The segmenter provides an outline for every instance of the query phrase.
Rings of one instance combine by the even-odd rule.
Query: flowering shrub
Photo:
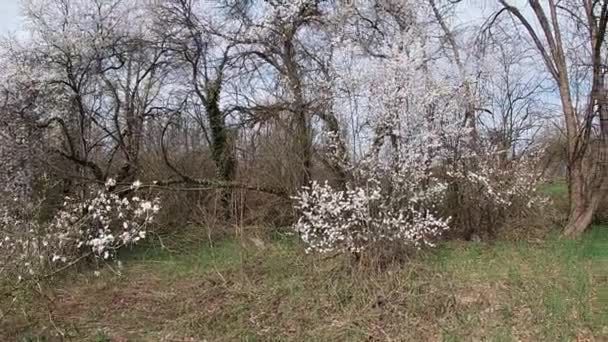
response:
[[[501,162],[496,153],[488,152],[482,157],[476,158],[476,170],[460,168],[454,172],[448,172],[448,175],[461,182],[468,183],[470,187],[479,188],[479,194],[485,201],[489,201],[495,205],[506,208],[519,204],[529,208],[539,205],[541,206],[547,204],[548,198],[540,192],[540,186],[545,180],[541,171],[537,167],[540,161],[538,155],[525,155],[518,159],[505,162]]]
[[[351,174],[345,191],[337,190],[327,185],[313,183],[298,194],[295,198],[300,217],[295,227],[310,250],[319,252],[338,251],[358,252],[378,246],[380,250],[388,246],[415,247],[429,245],[448,228],[451,217],[441,212],[448,186],[445,180],[438,177],[437,169],[448,161],[452,142],[464,142],[470,133],[461,126],[459,118],[462,112],[461,89],[446,79],[434,78],[426,70],[426,62],[418,32],[406,32],[403,38],[413,48],[407,52],[390,44],[381,52],[388,57],[379,60],[371,59],[366,62],[366,68],[354,69],[347,73],[337,69],[338,84],[353,85],[365,104],[365,125],[361,132],[371,138],[360,156],[345,156],[346,149],[340,147],[335,135],[327,134],[323,136],[326,147],[323,153]]]
[[[546,180],[543,176],[543,170],[539,167],[541,159],[542,150],[509,160],[501,159],[494,149],[489,149],[484,152],[477,154],[466,163],[454,165],[452,170],[447,172],[446,177],[451,184],[449,196],[451,199],[445,209],[454,219],[453,225],[458,229],[454,232],[469,239],[473,235],[495,237],[498,232],[510,224],[513,219],[524,219],[528,217],[540,217],[548,209],[549,199],[540,189]]]
[[[39,223],[31,219],[23,219],[3,208],[1,214],[2,235],[0,245],[0,257],[4,266],[0,272],[4,271],[20,278],[26,275],[39,275],[45,271],[50,270],[90,257],[106,260],[113,259],[120,248],[134,244],[145,238],[149,227],[160,208],[158,199],[147,200],[136,195],[140,183],[136,182],[131,188],[133,195],[126,196],[116,192],[109,192],[109,188],[115,185],[114,180],[108,180],[105,188],[97,191],[92,198],[83,200],[67,197],[61,209],[49,223]]]
[[[344,156],[348,149],[342,148],[336,134],[326,133],[322,136],[326,157],[349,172],[349,180],[344,191],[316,183],[304,188],[294,199],[300,216],[295,226],[310,251],[322,252],[337,251],[359,252],[376,244],[385,250],[390,246],[413,246],[432,245],[432,241],[447,230],[472,232],[490,227],[502,226],[508,217],[522,215],[544,202],[537,189],[542,180],[537,157],[508,158],[491,147],[483,146],[473,129],[463,123],[463,114],[469,110],[470,100],[461,79],[450,78],[449,74],[436,73],[430,68],[424,40],[425,31],[423,26],[403,33],[400,39],[382,49],[383,59],[365,59],[365,68],[356,67],[348,70],[334,70],[337,83],[351,88],[361,100],[365,117],[357,119],[364,122],[358,133],[369,138],[360,156]],[[348,51],[357,49],[351,46],[338,47]]]
[[[296,197],[297,203],[296,207],[302,214],[295,227],[302,239],[308,246],[308,251],[320,252],[343,251],[358,253],[370,246],[379,243],[396,241],[405,245],[419,246],[424,245],[431,245],[431,239],[439,235],[447,226],[449,220],[436,217],[432,212],[418,209],[415,200],[403,207],[395,206],[390,196],[385,196],[377,184],[371,183],[364,187],[351,188],[344,191],[336,190],[327,184],[321,185],[314,181],[310,187],[305,188]]]
[[[523,218],[527,215],[536,216],[545,209],[549,199],[541,193],[540,187],[544,182],[537,155],[529,155],[505,162],[489,151],[472,155],[473,162],[457,164],[455,171],[441,172],[444,167],[449,168],[453,166],[446,162],[434,168],[425,168],[422,162],[410,159],[422,156],[410,151],[407,159],[395,161],[399,167],[389,167],[392,163],[359,164],[356,170],[357,177],[363,186],[349,184],[346,190],[337,190],[326,183],[322,185],[316,182],[302,189],[295,198],[295,207],[300,215],[294,228],[308,247],[307,251],[324,253],[335,251],[357,253],[374,246],[386,249],[395,243],[402,247],[433,246],[433,241],[449,229],[455,229],[455,233],[470,238],[472,234],[481,235],[488,234],[492,237],[513,218]]]

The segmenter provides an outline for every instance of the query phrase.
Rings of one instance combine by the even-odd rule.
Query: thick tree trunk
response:
[[[231,137],[225,121],[224,115],[219,106],[219,96],[221,89],[219,82],[217,86],[212,86],[208,89],[206,110],[208,114],[211,133],[211,146],[212,158],[216,166],[216,172],[217,176],[221,181],[229,183],[235,180],[236,174],[236,158],[233,152],[234,137]],[[223,189],[221,196],[221,201],[224,212],[224,217],[229,220],[232,216],[231,211],[232,194],[230,189]]]
[[[309,185],[311,179],[312,163],[312,149],[311,132],[306,113],[303,109],[302,111],[297,113],[295,130],[296,132],[296,149],[295,153],[298,157],[300,163],[299,178],[299,186],[305,186]]]
[[[296,55],[293,41],[297,28],[295,26],[285,34],[285,39],[283,42],[283,52],[281,57],[284,67],[283,74],[286,78],[293,98],[292,109],[292,113],[294,116],[291,121],[292,127],[294,134],[294,154],[297,158],[298,166],[299,169],[297,173],[298,177],[297,182],[298,187],[309,185],[311,179],[312,163],[312,129],[311,129],[308,108],[305,99],[300,71],[300,68],[296,61]]]
[[[572,104],[566,77],[564,76],[558,79],[558,82],[566,126],[568,177],[569,211],[568,221],[564,230],[564,235],[571,237],[579,235],[590,225],[595,209],[591,204],[592,194],[588,188],[587,180],[589,176],[587,173],[593,171],[586,168],[585,161],[585,157],[587,146],[584,142],[580,141],[581,137],[578,136],[579,130],[576,120],[576,112]]]
[[[594,213],[605,195],[608,178],[607,155],[608,115],[608,100],[606,90],[599,69],[594,71],[594,83],[588,110],[588,117],[593,118],[594,114],[593,104],[599,105],[599,118],[600,124],[599,137],[595,140],[590,132],[584,137],[586,141],[577,141],[584,147],[580,150],[569,154],[570,161],[569,186],[570,211],[567,225],[564,231],[564,235],[571,237],[579,236],[591,225]],[[591,131],[593,122],[586,123]]]
[[[570,166],[569,175],[569,191],[570,209],[568,218],[568,222],[564,230],[564,235],[570,237],[576,237],[583,233],[590,225],[592,221],[593,215],[599,203],[600,196],[591,194],[593,192],[586,188],[585,179],[585,175],[582,161]]]
[[[564,230],[564,235],[568,237],[576,237],[581,235],[590,225],[592,221],[593,215],[595,209],[591,206],[586,206],[578,204],[571,209],[567,225]]]

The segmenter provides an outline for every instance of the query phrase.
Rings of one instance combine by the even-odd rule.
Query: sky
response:
[[[480,23],[488,14],[492,12],[493,6],[487,6],[489,0],[465,0],[457,12],[460,24],[476,23]],[[21,0],[0,0],[0,34],[4,34],[18,30],[20,26],[20,6]],[[520,6],[525,3],[525,0],[511,0],[512,4]]]
[[[19,27],[20,17],[19,19],[20,5],[20,0],[0,0],[0,32],[4,34],[9,32],[16,31]]]

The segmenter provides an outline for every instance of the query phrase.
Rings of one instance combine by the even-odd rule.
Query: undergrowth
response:
[[[22,310],[12,312],[0,325],[0,340],[51,341],[57,338],[79,341],[155,341],[293,341],[442,340],[446,341],[479,340],[499,341],[534,340],[567,341],[577,338],[608,337],[608,226],[597,226],[578,240],[562,240],[556,233],[544,241],[480,243],[468,242],[450,242],[428,251],[404,265],[396,265],[380,272],[353,269],[338,257],[324,259],[304,254],[302,245],[293,238],[255,239],[230,239],[219,243],[190,246],[189,250],[173,253],[153,245],[139,247],[122,258],[124,265],[121,269],[106,267],[98,276],[72,273],[24,301]]]

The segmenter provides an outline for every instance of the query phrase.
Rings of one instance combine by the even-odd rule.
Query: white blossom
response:
[[[137,180],[132,184],[131,188],[136,190],[140,188],[142,184],[139,180]]]
[[[10,266],[16,276],[28,275],[32,276],[53,267],[57,264],[66,264],[87,255],[105,260],[113,259],[120,248],[136,243],[146,237],[147,230],[153,222],[155,215],[160,209],[159,199],[145,200],[123,197],[118,193],[107,191],[108,187],[115,183],[108,181],[103,189],[96,192],[94,197],[84,200],[66,197],[63,208],[57,212],[53,219],[47,223],[40,223],[30,220],[22,220],[10,214],[4,207],[0,206],[0,220],[5,236],[0,237],[0,260],[6,267]],[[11,236],[20,236],[14,241]]]

